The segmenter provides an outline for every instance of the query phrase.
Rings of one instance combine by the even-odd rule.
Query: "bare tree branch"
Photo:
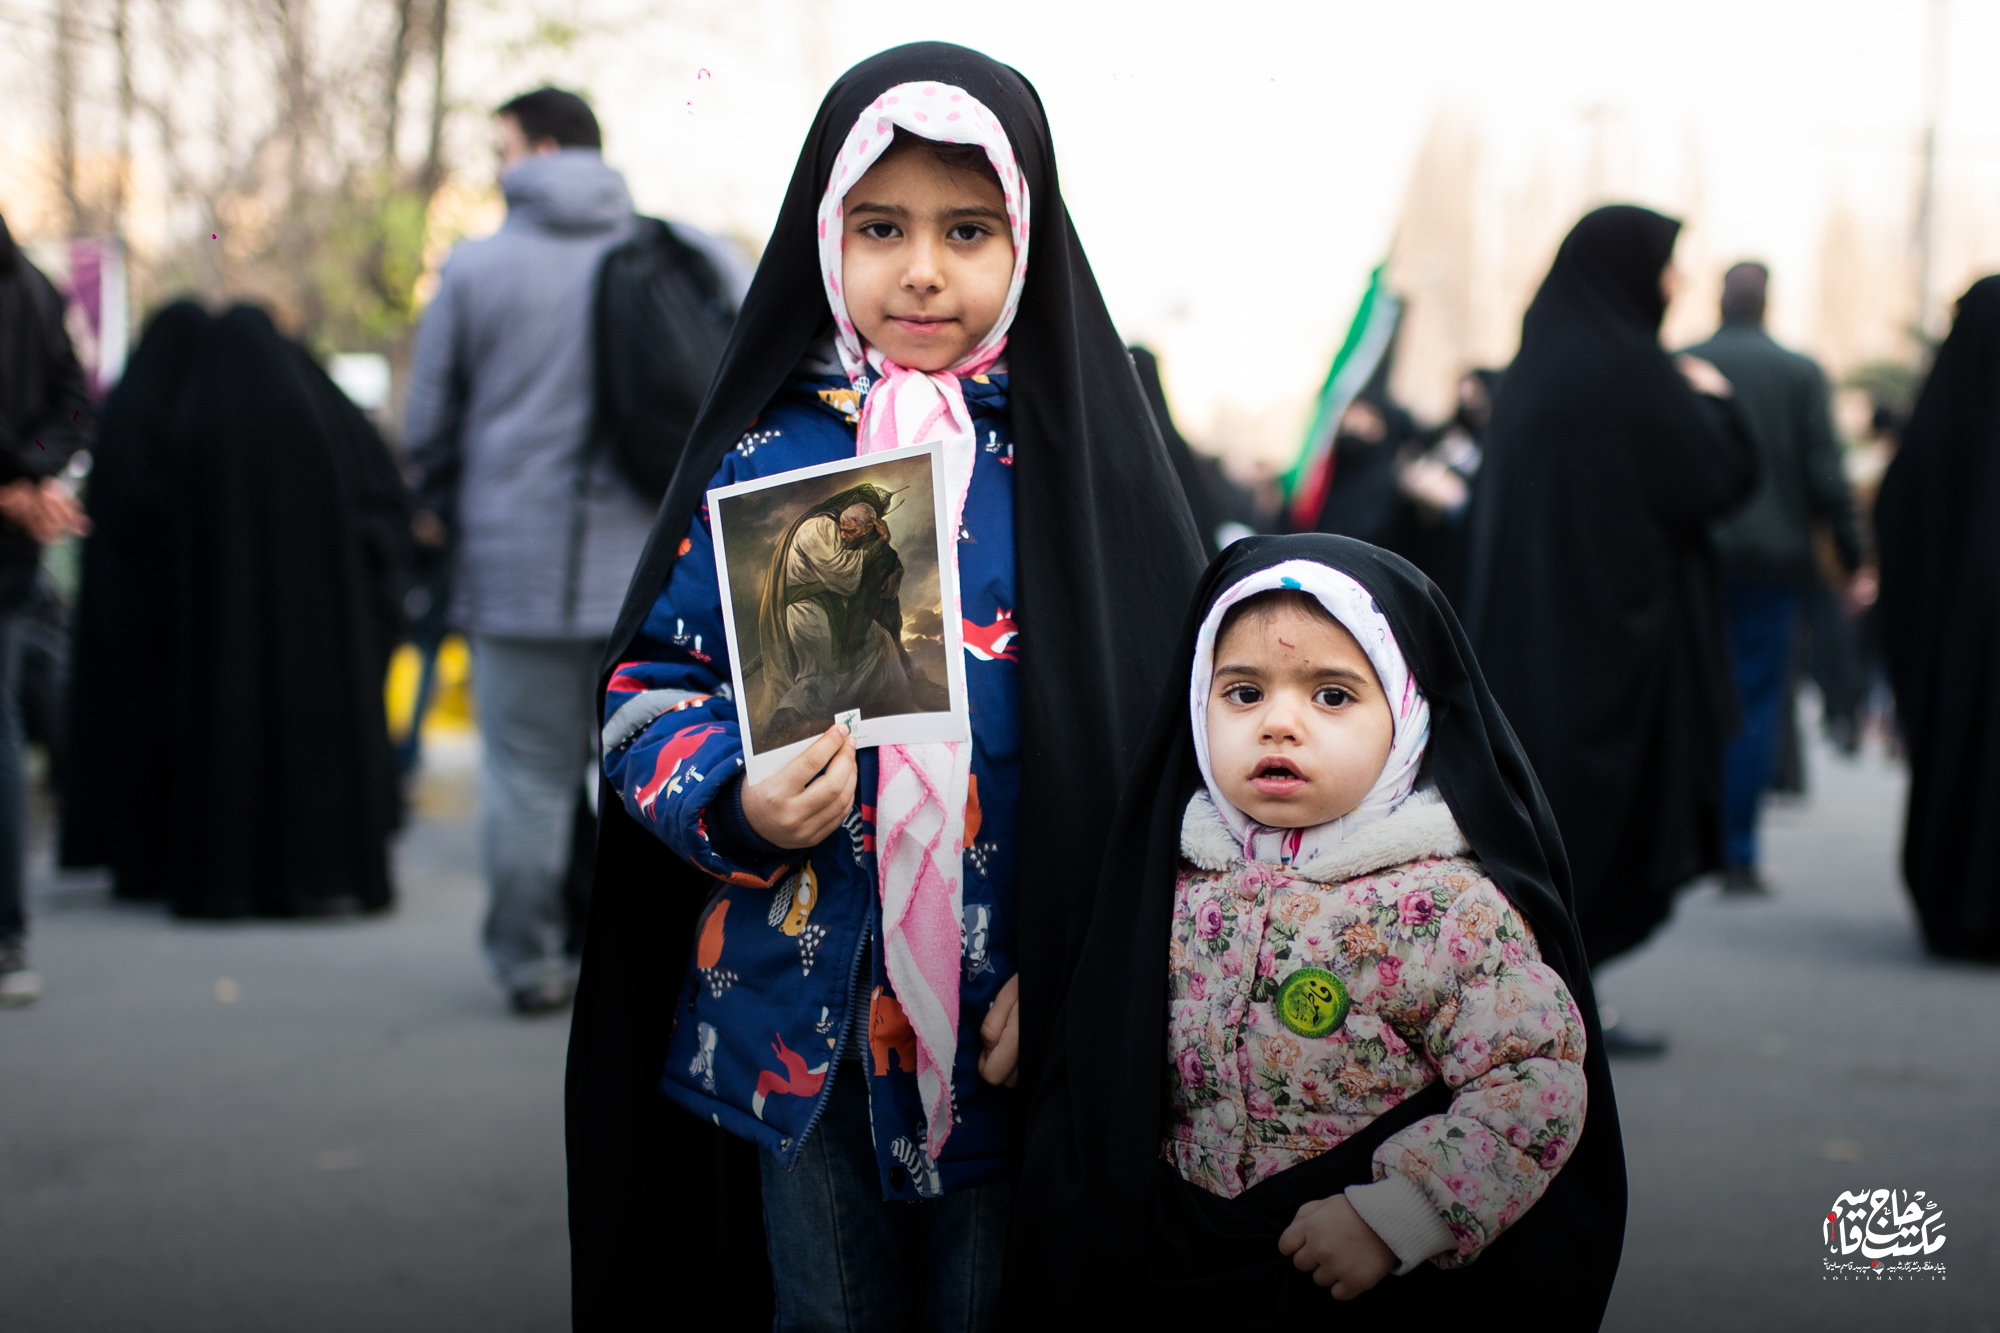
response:
[[[54,86],[59,184],[66,205],[70,232],[75,235],[83,230],[85,219],[78,178],[76,120],[76,59],[80,36],[76,30],[75,15],[76,0],[55,0]]]
[[[131,138],[134,104],[132,77],[131,46],[129,38],[129,0],[114,0],[112,31],[118,83],[117,114],[117,150],[116,171],[110,210],[112,233],[122,238],[126,231],[126,201],[131,173],[132,142]]]
[[[427,195],[435,191],[443,180],[443,130],[447,111],[446,92],[447,56],[450,14],[449,0],[433,0],[430,27],[431,34],[432,76],[430,120],[427,151],[419,181],[420,189]]]
[[[384,80],[384,100],[386,109],[381,158],[384,171],[393,173],[396,167],[401,93],[407,69],[415,0],[395,0],[396,22],[388,54]]]
[[[575,66],[592,48],[622,41],[669,16],[682,29],[708,24],[705,7],[669,0],[474,0],[475,8],[448,0],[0,0],[0,28],[33,32],[47,74],[55,195],[73,229],[133,227],[133,282],[139,307],[188,289],[209,300],[257,300],[320,349],[403,348],[415,323],[417,287],[439,238],[426,236],[435,197],[450,181],[459,120],[505,90],[454,91],[460,61],[472,50],[510,70]]]

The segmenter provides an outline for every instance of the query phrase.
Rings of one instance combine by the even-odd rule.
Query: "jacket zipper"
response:
[[[819,1121],[830,1098],[834,1082],[852,1030],[861,1009],[859,987],[863,961],[866,957],[872,940],[872,927],[865,925],[851,964],[848,988],[848,1011],[841,1024],[841,1032],[829,1063],[827,1076],[808,1122],[795,1141],[785,1161],[786,1170],[790,1170]]]

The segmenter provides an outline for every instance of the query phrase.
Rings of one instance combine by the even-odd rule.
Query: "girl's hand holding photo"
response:
[[[783,768],[754,786],[746,782],[742,789],[743,814],[753,831],[773,845],[789,850],[813,847],[832,833],[846,817],[853,804],[858,772],[855,747],[850,733],[836,724]]]
[[[1336,1196],[1302,1205],[1279,1241],[1280,1252],[1292,1258],[1296,1268],[1311,1274],[1316,1284],[1330,1288],[1334,1300],[1349,1301],[1373,1288],[1399,1266],[1397,1256],[1363,1220],[1343,1195]]]

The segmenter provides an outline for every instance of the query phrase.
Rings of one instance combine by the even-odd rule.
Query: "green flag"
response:
[[[1340,420],[1351,403],[1372,378],[1391,346],[1404,303],[1385,284],[1386,260],[1372,271],[1370,281],[1324,382],[1311,425],[1283,482],[1295,528],[1304,528],[1316,519],[1331,481],[1332,448]]]

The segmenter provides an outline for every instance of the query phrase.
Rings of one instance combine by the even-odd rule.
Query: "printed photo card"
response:
[[[707,493],[732,677],[741,719],[747,779],[754,784],[782,767],[837,721],[863,746],[969,740],[958,591],[951,563],[941,559],[941,534],[951,533],[940,443],[872,454],[715,489]]]

